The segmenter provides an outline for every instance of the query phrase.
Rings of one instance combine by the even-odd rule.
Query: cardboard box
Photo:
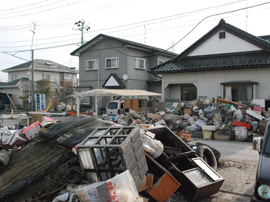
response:
[[[180,132],[176,132],[176,135],[183,139],[186,139],[187,141],[191,141],[192,135],[188,133],[186,133],[179,131]]]
[[[191,109],[186,109],[183,111],[184,113],[185,114],[191,115],[192,113]]]
[[[266,127],[268,123],[268,121],[262,121],[261,123],[260,121],[259,128],[259,133],[263,135],[264,135]]]
[[[147,118],[149,118],[153,119],[158,120],[163,118],[163,116],[151,113],[147,113]]]
[[[28,139],[29,140],[33,139],[40,131],[41,130],[41,126],[39,121],[36,121],[36,122],[32,124],[26,128],[22,130],[22,132]]]

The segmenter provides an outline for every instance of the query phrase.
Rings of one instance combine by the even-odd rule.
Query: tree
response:
[[[36,88],[38,93],[41,94],[45,94],[47,100],[48,99],[49,99],[51,94],[51,90],[50,81],[46,79],[41,79],[43,80],[38,80],[36,83]]]
[[[66,107],[68,103],[69,104],[71,105],[71,110],[74,110],[75,99],[72,95],[74,94],[75,90],[74,86],[75,87],[71,82],[70,84],[66,86],[65,91],[64,89],[61,93],[60,100],[65,103],[65,105]]]
[[[46,102],[47,103],[49,103],[49,101],[51,98],[51,88],[50,81],[47,79],[41,79],[43,80],[38,80],[36,83],[36,92],[40,94],[45,94]]]

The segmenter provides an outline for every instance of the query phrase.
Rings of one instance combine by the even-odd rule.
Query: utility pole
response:
[[[76,24],[77,28],[72,28],[76,31],[77,30],[81,31],[81,45],[85,44],[84,43],[83,36],[83,31],[85,28],[87,32],[88,31],[90,30],[90,26],[89,25],[85,25],[85,20],[82,19],[77,22],[75,22],[75,26]]]
[[[31,47],[31,68],[32,66],[31,71],[32,76],[31,87],[31,110],[34,111],[34,50],[32,49],[33,45],[35,30],[36,24],[34,23],[33,22],[34,26],[34,30],[32,31],[33,30],[29,30],[33,32],[33,33]]]

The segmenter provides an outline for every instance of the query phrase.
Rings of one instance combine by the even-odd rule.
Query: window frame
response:
[[[137,69],[145,70],[146,68],[146,59],[142,58],[135,58],[134,61],[134,68]],[[139,61],[142,60],[144,65],[144,68],[142,68],[138,66],[136,66],[138,62],[135,61]],[[139,63],[140,65],[140,62]]]
[[[233,93],[231,92],[231,100],[236,102],[247,101],[249,102],[250,101],[253,99],[254,90],[253,88],[254,84],[226,84],[228,85],[224,85],[223,88],[223,98],[227,97],[226,96],[226,87],[231,87],[231,91],[232,91],[233,86],[234,88],[236,87],[238,91],[239,89],[239,87],[250,87],[251,89],[251,100],[239,100],[239,96],[238,94],[238,99],[237,101],[233,99]]]
[[[119,57],[112,57],[108,58],[105,58],[105,69],[110,69],[119,68]],[[107,67],[107,60],[113,60],[111,59],[116,59],[116,66]]]
[[[51,73],[49,72],[42,72],[42,79],[46,79],[50,81],[51,81]],[[45,74],[49,75],[49,77],[50,79],[45,78]]]
[[[16,73],[11,73],[11,81],[17,80],[18,78],[18,74]]]
[[[90,60],[86,60],[85,63],[85,70],[88,70],[86,71],[91,70],[97,70],[98,68],[99,63],[98,65],[98,59],[92,59]],[[90,61],[94,61],[95,62],[95,66],[97,67],[90,69],[91,68],[87,68],[88,66],[88,62]]]
[[[65,73],[64,76],[64,81],[73,81],[73,75],[69,73]],[[71,77],[67,79],[66,76],[70,76]]]

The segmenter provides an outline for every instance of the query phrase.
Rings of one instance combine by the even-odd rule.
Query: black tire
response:
[[[197,146],[196,153],[199,157],[200,157],[210,166],[215,170],[217,169],[217,161],[215,156],[211,149],[207,146],[203,145],[198,147]]]

